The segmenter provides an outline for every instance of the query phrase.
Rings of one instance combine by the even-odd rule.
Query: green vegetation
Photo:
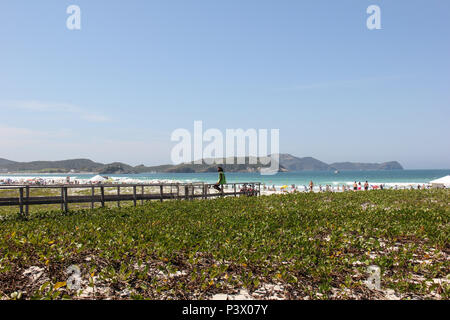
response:
[[[135,299],[208,299],[217,294],[235,294],[244,288],[253,298],[319,299],[365,299],[402,298],[449,299],[449,255],[450,215],[448,190],[426,190],[293,194],[256,197],[225,198],[210,200],[150,202],[143,206],[74,211],[66,215],[54,210],[34,211],[26,221],[13,214],[4,214],[4,220],[0,222],[0,297],[30,299],[92,298]],[[381,267],[381,290],[369,290],[365,284],[369,264]],[[79,290],[69,290],[67,268],[76,264],[81,270],[81,286]]]

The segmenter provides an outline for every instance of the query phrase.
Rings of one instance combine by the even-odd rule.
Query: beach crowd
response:
[[[266,194],[279,193],[308,192],[336,192],[359,191],[391,189],[395,190],[418,189],[418,190],[431,188],[431,184],[410,184],[404,183],[400,184],[390,183],[380,183],[358,182],[329,185],[316,184],[311,180],[308,185],[301,185],[291,184],[290,186],[286,185],[279,186],[262,184],[261,189],[262,193]],[[81,184],[85,185],[112,184],[140,184],[145,183],[182,183],[181,181],[167,180],[147,180],[143,181],[134,179],[112,178],[96,176],[90,179],[78,179],[71,177],[0,177],[0,186],[17,185],[35,185],[39,186],[54,185],[77,185]]]
[[[354,181],[354,183],[331,185],[328,184],[324,185],[317,185],[311,180],[307,187],[307,185],[298,186],[294,184],[289,185],[284,185],[280,187],[274,186],[276,185],[268,186],[265,184],[262,185],[264,191],[275,192],[289,193],[296,192],[336,192],[357,191],[361,191],[390,189],[397,190],[415,189],[419,190],[432,188],[430,184],[387,184],[383,183],[371,184],[367,181],[363,183]]]

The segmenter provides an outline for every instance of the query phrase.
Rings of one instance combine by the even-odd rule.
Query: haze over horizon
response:
[[[82,0],[33,2],[18,0],[0,3],[0,157],[15,161],[58,160],[85,158],[104,163],[117,162],[150,166],[170,163],[170,151],[176,143],[170,141],[170,135],[176,128],[186,128],[192,132],[194,120],[203,120],[204,128],[233,129],[280,129],[280,152],[300,157],[310,156],[325,162],[376,162],[399,161],[405,169],[450,169],[450,148],[448,126],[450,115],[450,44],[447,40],[450,34],[450,2],[439,1],[427,2],[361,0],[323,1],[232,1],[214,2],[203,0],[192,2],[176,0],[170,2],[137,0],[130,3]],[[382,30],[366,29],[367,6],[379,4],[382,14]],[[66,9],[71,3],[81,7],[81,30],[68,30]]]
[[[72,158],[70,159],[55,159],[51,160],[45,159],[33,160],[25,161],[15,161],[17,162],[26,162],[24,163],[33,162],[39,162],[56,161],[79,160],[89,160],[98,163],[108,164],[115,163],[123,163],[128,165],[137,166],[143,165],[149,167],[153,166],[166,165],[173,165],[173,163],[159,163],[151,165],[148,165],[142,162],[138,163],[127,163],[119,161],[97,161],[93,159],[87,158]],[[335,161],[327,162],[313,157],[307,156],[298,156],[290,154],[282,153],[281,154],[295,157],[301,159],[307,158],[311,158],[325,163],[329,165],[333,164],[342,163],[352,163],[354,164],[363,163],[363,162],[349,161],[351,160],[345,161]],[[379,164],[393,162],[398,162],[395,160],[389,160],[387,161],[382,161],[377,163]],[[0,160],[7,160],[14,161],[16,160],[11,159],[7,159],[0,156]],[[406,168],[400,163],[404,170],[413,170],[415,169]],[[364,162],[366,164],[374,164],[378,162]],[[444,170],[450,170],[450,168],[437,168]],[[417,169],[418,170],[427,170],[427,168]],[[428,170],[433,170],[432,168]],[[1,165],[0,168],[1,170]]]

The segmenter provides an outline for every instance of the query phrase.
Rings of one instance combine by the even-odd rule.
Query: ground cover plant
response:
[[[27,221],[16,215],[17,208],[2,209],[0,224],[0,298],[5,299],[212,299],[220,298],[295,299],[448,299],[450,293],[449,278],[450,268],[449,259],[450,211],[448,190],[386,190],[380,191],[333,193],[303,193],[253,197],[232,197],[208,200],[149,202],[142,206],[132,207],[74,210],[66,214],[50,208],[33,209]],[[380,267],[381,289],[369,289],[365,282],[368,277],[367,268],[370,264]]]

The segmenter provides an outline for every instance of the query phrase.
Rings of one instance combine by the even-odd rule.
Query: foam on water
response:
[[[278,188],[284,185],[290,186],[293,184],[299,187],[308,186],[311,179],[316,187],[330,185],[334,188],[341,187],[343,185],[352,186],[355,181],[363,183],[367,180],[370,185],[378,185],[383,184],[387,187],[395,187],[402,188],[426,184],[430,181],[450,174],[450,170],[395,170],[393,171],[342,171],[337,174],[331,171],[313,172],[301,171],[303,172],[281,172],[275,175],[271,176],[260,175],[259,173],[242,173],[226,172],[226,178],[228,183],[249,182],[260,182],[270,186],[274,185]],[[186,182],[190,183],[198,182],[215,183],[218,179],[218,175],[214,172],[208,173],[159,173],[120,175],[106,175],[113,181],[120,183],[169,183]],[[9,179],[22,183],[31,179],[40,178],[45,181],[49,181],[54,180],[60,183],[66,181],[66,177],[70,176],[72,181],[77,180],[82,183],[87,181],[96,175],[92,174],[70,174],[62,176],[61,174],[3,174],[0,178],[0,182]]]

